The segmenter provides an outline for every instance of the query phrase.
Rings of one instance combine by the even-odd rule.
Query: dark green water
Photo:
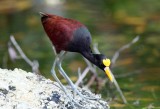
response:
[[[160,48],[159,44],[160,36],[160,4],[159,0],[150,1],[146,0],[133,1],[129,0],[118,1],[112,0],[89,0],[85,1],[85,0],[80,1],[76,0],[68,0],[62,4],[56,5],[50,4],[50,6],[45,7],[43,2],[30,5],[26,9],[22,11],[10,10],[4,11],[0,10],[0,58],[0,67],[3,68],[14,69],[15,67],[25,69],[23,70],[31,71],[30,66],[26,64],[23,60],[17,60],[14,62],[11,61],[8,54],[7,45],[10,35],[13,34],[21,47],[29,58],[32,60],[35,59],[39,61],[41,74],[48,78],[52,78],[50,74],[50,70],[54,59],[54,54],[52,50],[50,42],[43,30],[38,13],[40,11],[59,14],[65,17],[76,19],[85,24],[89,29],[92,35],[93,39],[93,43],[99,43],[99,50],[103,53],[107,55],[110,59],[118,49],[124,45],[130,42],[135,37],[139,34],[140,38],[139,41],[127,49],[121,52],[119,57],[112,69],[114,73],[117,77],[117,80],[125,96],[128,101],[127,105],[122,104],[121,99],[116,91],[115,87],[107,83],[103,87],[99,92],[107,100],[112,97],[111,105],[112,109],[148,109],[152,109],[153,106],[156,109],[160,108],[160,60]],[[68,71],[71,78],[77,78],[77,70],[79,66],[84,69],[86,65],[80,55],[75,53],[71,53],[64,58],[63,66],[67,73]],[[98,70],[99,77],[106,79],[105,75],[102,71]],[[93,85],[93,91],[96,89]],[[122,78],[121,75],[125,75]],[[125,74],[129,74],[128,76]]]

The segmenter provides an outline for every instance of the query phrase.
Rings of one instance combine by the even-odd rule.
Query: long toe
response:
[[[75,85],[73,86],[71,86],[71,87],[75,94],[79,95],[82,99],[87,100],[99,100],[101,98],[99,97],[90,97],[89,91],[88,93],[87,91],[88,94],[81,92],[83,91],[80,92]]]

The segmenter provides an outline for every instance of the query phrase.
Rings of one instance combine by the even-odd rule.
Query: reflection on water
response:
[[[93,43],[99,43],[99,50],[110,58],[112,57],[116,50],[117,50],[122,46],[130,42],[135,36],[140,35],[140,40],[129,48],[121,52],[117,61],[114,66],[113,71],[118,78],[117,79],[126,97],[129,102],[129,105],[123,105],[119,103],[120,99],[117,93],[112,87],[110,90],[108,84],[100,91],[104,97],[115,97],[115,101],[119,101],[112,106],[116,108],[133,108],[146,107],[152,105],[158,108],[159,104],[160,96],[159,92],[160,90],[159,84],[160,86],[160,70],[159,65],[160,55],[159,39],[160,31],[160,14],[158,14],[160,9],[160,4],[159,0],[149,1],[139,0],[138,2],[134,1],[128,1],[126,0],[122,2],[118,1],[105,0],[101,1],[94,0],[82,1],[74,1],[70,0],[66,1],[62,0],[55,0],[54,2],[50,0],[43,1],[37,0],[34,1],[30,0],[26,0],[18,1],[14,0],[14,6],[10,5],[11,1],[7,0],[5,1],[0,1],[1,6],[0,9],[0,26],[1,30],[0,35],[0,67],[12,69],[18,67],[26,70],[31,72],[31,68],[22,60],[18,60],[13,63],[9,58],[7,51],[7,44],[10,34],[13,34],[20,45],[25,52],[27,56],[33,59],[37,59],[40,64],[40,70],[43,75],[49,78],[51,78],[49,73],[54,57],[50,42],[43,30],[38,13],[39,11],[45,12],[52,13],[71,18],[76,19],[84,23],[89,29],[92,35],[93,39]],[[76,68],[77,70],[80,65],[83,69],[85,66],[82,57],[79,55],[71,53],[70,55],[67,55],[63,64],[67,72],[76,72]],[[68,75],[70,75],[73,77],[77,77],[77,73],[72,73]],[[100,71],[99,76],[104,78],[104,74]],[[4,3],[9,5],[3,5]],[[107,96],[108,92],[110,96]],[[129,73],[130,75],[125,75]]]

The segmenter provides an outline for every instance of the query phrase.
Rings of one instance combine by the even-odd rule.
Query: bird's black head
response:
[[[106,56],[102,54],[93,54],[95,62],[93,62],[96,66],[103,70],[104,70],[105,66],[106,67],[103,63],[103,60],[107,59],[106,58]]]
[[[87,52],[82,54],[84,55],[83,56],[87,58],[90,62],[94,64],[106,73],[106,75],[109,77],[110,81],[114,82],[113,81],[113,77],[111,72],[109,68],[110,64],[111,63],[109,59],[107,59],[105,55],[101,54],[94,54]]]
[[[109,58],[108,60],[105,55],[101,54],[93,54],[95,61],[95,63],[94,64],[98,66],[96,67],[98,67],[104,71],[110,80],[112,83],[113,81],[113,77],[112,73],[109,68],[111,63]]]

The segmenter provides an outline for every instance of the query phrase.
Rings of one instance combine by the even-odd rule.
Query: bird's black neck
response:
[[[102,60],[105,56],[102,54],[94,54],[90,52],[83,52],[82,55],[92,63],[97,66],[101,69],[103,69],[103,68],[102,64],[101,66]]]

